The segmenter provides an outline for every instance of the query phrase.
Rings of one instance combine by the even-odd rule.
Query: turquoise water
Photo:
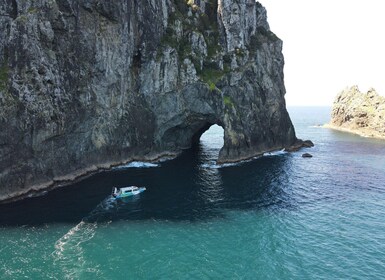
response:
[[[385,142],[315,127],[329,120],[329,108],[288,108],[299,138],[314,140],[315,147],[296,153],[267,156],[237,165],[217,166],[215,160],[221,146],[223,133],[219,127],[213,127],[202,137],[200,146],[187,152],[177,159],[150,165],[138,163],[95,176],[71,187],[53,191],[44,196],[9,205],[0,206],[0,279],[7,279],[277,279],[383,279],[385,270]],[[108,196],[113,186],[123,186],[128,184],[146,185],[147,191],[136,198],[117,203]],[[314,156],[309,159],[300,157],[306,151]]]

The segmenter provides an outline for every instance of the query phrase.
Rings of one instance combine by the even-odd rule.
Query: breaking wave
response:
[[[276,156],[283,155],[288,153],[289,152],[285,151],[285,149],[280,150],[274,151],[264,153],[263,156]]]
[[[268,157],[284,155],[288,153],[288,152],[283,149],[282,150],[272,151],[270,152],[266,152],[261,156],[254,157],[250,159],[241,161],[239,162],[231,163],[217,164],[216,161],[211,161],[208,163],[201,164],[201,167],[204,168],[217,169],[229,167],[238,166],[248,162],[250,162],[256,159],[263,157]]]
[[[160,165],[156,163],[142,162],[135,161],[124,165],[118,166],[113,168],[113,170],[118,170],[132,168],[148,168],[159,167]]]
[[[256,159],[261,158],[259,157],[255,157],[250,159],[232,163],[217,164],[216,161],[210,161],[209,163],[201,164],[202,169],[203,168],[218,169],[230,167],[237,166],[241,165],[245,163],[250,162]]]

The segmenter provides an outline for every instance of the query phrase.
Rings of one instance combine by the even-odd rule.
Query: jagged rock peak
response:
[[[236,49],[243,49],[250,44],[250,40],[259,32],[258,29],[269,33],[270,29],[267,20],[266,11],[263,6],[253,0],[239,0],[235,1],[229,0],[218,0],[218,20],[224,31],[226,40],[227,51],[233,51]]]
[[[385,98],[377,93],[375,89],[371,88],[366,93],[360,92],[359,87],[355,85],[340,92],[336,97],[332,109],[330,127],[358,134],[367,137],[385,138]]]

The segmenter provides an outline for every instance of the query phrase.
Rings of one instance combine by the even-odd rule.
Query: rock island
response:
[[[385,139],[385,98],[377,93],[373,88],[364,93],[360,92],[358,86],[351,86],[353,87],[347,88],[338,94],[334,102],[331,115],[331,123],[325,126],[335,129],[353,133],[366,137],[372,137]]]

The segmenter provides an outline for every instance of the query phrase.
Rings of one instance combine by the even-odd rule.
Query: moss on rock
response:
[[[9,69],[7,65],[5,63],[4,65],[0,67],[0,90],[2,91],[6,90],[8,81],[8,75]]]

